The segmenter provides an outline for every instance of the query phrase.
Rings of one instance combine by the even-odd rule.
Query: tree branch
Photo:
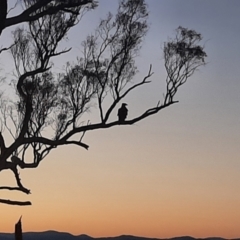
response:
[[[0,187],[0,190],[4,190],[15,191],[19,191],[23,192],[21,188],[17,187],[13,187],[4,186]],[[27,194],[29,194],[28,192]]]
[[[97,129],[104,129],[113,127],[119,125],[131,125],[150,116],[171,105],[178,102],[179,101],[173,101],[166,104],[152,108],[149,109],[139,116],[130,120],[127,120],[123,122],[116,121],[108,123],[101,123],[91,124],[72,129],[72,130],[60,139],[58,140],[52,140],[42,137],[36,137],[24,138],[22,144],[27,144],[32,142],[36,142],[41,143],[52,146],[58,146],[68,144],[76,144],[87,149],[88,149],[88,145],[84,144],[80,142],[72,141],[68,141],[69,138],[78,133],[96,130]],[[24,166],[26,165],[21,165]]]
[[[1,132],[0,133],[0,145],[1,153],[3,153],[4,152],[6,148],[4,139]]]
[[[29,206],[33,204],[32,203],[28,201],[15,201],[3,199],[0,199],[0,203],[11,205],[25,206]]]
[[[146,80],[151,77],[153,74],[152,69],[152,65],[150,65],[149,71],[147,75],[146,75],[142,81],[136,84],[135,84],[127,89],[122,95],[117,97],[107,111],[103,122],[106,123],[111,113],[119,101],[125,97],[126,97],[126,95],[134,89],[144,84],[149,83],[151,82]]]
[[[39,13],[34,15],[35,12],[39,10],[44,6],[49,3],[53,1],[51,0],[41,0],[36,3],[30,7],[20,14],[16,16],[9,18],[6,19],[4,26],[4,28],[24,22],[29,22],[37,20],[46,15],[51,15],[55,14],[61,10],[65,11],[65,8],[72,8],[82,6],[89,4],[93,4],[93,8],[95,5],[95,1],[91,0],[71,1],[71,3],[66,3],[62,2],[61,4],[54,6],[52,6],[43,11]]]

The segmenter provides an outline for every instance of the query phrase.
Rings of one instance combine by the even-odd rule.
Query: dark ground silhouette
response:
[[[140,237],[125,235],[114,237],[109,237],[93,238],[89,236],[85,235],[83,235],[75,236],[68,233],[64,233],[53,231],[47,231],[45,232],[31,232],[23,233],[23,239],[26,240],[159,240],[161,239],[154,238],[150,238]],[[183,236],[181,237],[176,237],[167,239],[170,240],[228,240],[223,238],[217,237],[211,237],[202,239],[198,238],[194,238],[189,236]],[[0,240],[14,240],[14,234],[6,233],[0,233]],[[238,239],[233,239],[236,240],[240,240],[240,238],[236,238]]]

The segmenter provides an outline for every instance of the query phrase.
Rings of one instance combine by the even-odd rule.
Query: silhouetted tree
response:
[[[117,106],[127,95],[137,88],[151,82],[149,80],[153,73],[151,64],[147,74],[141,81],[133,83],[133,79],[137,72],[135,61],[141,47],[142,41],[148,30],[147,20],[148,16],[147,6],[144,0],[121,0],[116,15],[109,13],[106,19],[101,20],[94,34],[87,36],[86,40],[82,43],[83,53],[78,59],[76,64],[66,64],[65,72],[57,75],[51,71],[51,59],[71,50],[57,51],[57,47],[67,34],[69,30],[77,24],[82,13],[97,6],[95,1],[85,0],[52,1],[48,0],[23,0],[25,9],[21,15],[6,19],[5,10],[0,13],[5,20],[0,29],[26,21],[28,27],[17,26],[13,34],[13,43],[9,49],[14,61],[17,77],[13,84],[16,94],[15,98],[9,99],[1,93],[0,171],[5,170],[13,171],[16,181],[17,187],[1,186],[0,190],[16,190],[27,194],[31,191],[24,187],[19,176],[18,169],[37,168],[41,161],[54,149],[63,145],[76,145],[86,149],[90,148],[83,140],[84,135],[89,131],[108,128],[120,125],[130,125],[142,120],[177,102],[174,98],[177,91],[195,71],[199,67],[205,64],[204,60],[207,55],[199,44],[202,35],[192,30],[179,27],[174,38],[164,44],[164,57],[167,74],[166,80],[167,88],[163,99],[153,106],[134,118],[114,121],[109,120]],[[90,109],[99,111],[99,121],[94,123],[90,120],[83,122],[83,118]],[[22,205],[29,205],[31,202],[23,202],[0,199],[2,203]],[[13,139],[9,146],[6,146],[5,139],[3,134],[4,130],[9,132]],[[32,162],[26,160],[26,154],[29,150],[32,154]],[[53,137],[49,137],[48,131]]]

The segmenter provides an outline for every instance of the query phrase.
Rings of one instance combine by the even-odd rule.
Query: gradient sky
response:
[[[0,232],[13,232],[14,223],[23,215],[23,231],[39,231],[50,230],[65,231],[75,234],[87,234],[94,237],[127,234],[152,237],[165,238],[183,235],[198,237],[219,236],[227,238],[240,237],[240,174],[240,46],[240,0],[147,0],[150,13],[150,30],[144,42],[142,51],[137,61],[140,72],[136,77],[136,81],[142,78],[148,71],[149,64],[153,64],[152,84],[135,92],[127,99],[130,118],[156,104],[158,97],[164,93],[165,72],[163,65],[162,48],[165,41],[174,34],[174,30],[180,25],[202,33],[207,54],[207,66],[200,69],[180,90],[177,96],[179,103],[135,125],[91,132],[85,136],[85,142],[90,145],[89,151],[74,147],[62,147],[51,153],[37,169],[21,171],[22,182],[33,191],[30,197],[17,193],[0,192],[0,198],[31,200],[33,204],[31,207],[16,207],[0,204]],[[73,61],[81,52],[81,42],[87,34],[93,31],[100,18],[104,18],[107,12],[116,9],[118,0],[100,0],[99,7],[94,11],[86,15],[77,27],[71,31],[67,45],[73,47],[72,52],[55,61],[55,67],[60,69],[65,60]],[[5,172],[0,174],[0,183],[12,182],[12,176]],[[0,46],[7,42],[10,29],[0,39]],[[1,59],[1,63],[6,69],[12,64]]]

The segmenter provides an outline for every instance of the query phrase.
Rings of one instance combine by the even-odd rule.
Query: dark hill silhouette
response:
[[[69,233],[60,232],[54,231],[47,231],[43,232],[29,232],[23,233],[23,239],[26,240],[163,240],[165,239],[152,238],[140,237],[128,235],[123,235],[115,237],[107,237],[93,238],[87,235],[83,235],[75,236]],[[177,237],[166,239],[169,240],[227,240],[227,239],[215,237],[211,237],[203,239],[195,238],[188,236],[183,236],[181,237]],[[6,233],[0,233],[0,240],[14,240],[14,234]],[[233,240],[240,240],[240,238],[236,239]]]
[[[23,233],[23,239],[26,240],[87,240],[87,238],[81,238],[81,236],[74,236],[69,233],[65,233],[54,231],[47,231],[45,232],[29,232]],[[14,240],[14,234],[0,234],[0,240]]]
[[[195,238],[188,236],[183,236],[181,237],[175,237],[171,239],[173,240],[195,240]]]

